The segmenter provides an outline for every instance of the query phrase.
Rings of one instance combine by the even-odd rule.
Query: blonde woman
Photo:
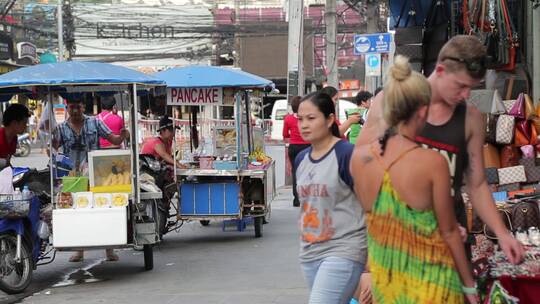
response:
[[[466,298],[469,303],[478,303],[475,284],[466,256],[454,212],[450,189],[449,169],[445,159],[437,152],[421,148],[414,140],[425,125],[431,94],[430,86],[422,75],[412,71],[406,58],[398,55],[388,74],[388,81],[384,88],[383,116],[388,127],[382,138],[370,144],[358,146],[358,157],[352,167],[355,189],[368,218],[368,249],[369,265],[372,276],[372,292],[375,303],[463,303]]]

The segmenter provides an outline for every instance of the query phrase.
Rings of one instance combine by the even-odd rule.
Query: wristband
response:
[[[358,300],[357,300],[354,298],[351,299],[349,304],[359,304]]]
[[[474,286],[475,287],[470,287],[462,286],[462,292],[465,294],[470,295],[474,295],[478,294],[477,286],[476,282]]]

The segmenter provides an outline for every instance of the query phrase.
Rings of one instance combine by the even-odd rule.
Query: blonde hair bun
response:
[[[431,96],[431,88],[428,82],[424,76],[417,72],[412,70],[408,60],[406,57],[399,55],[395,57],[393,65],[389,67],[387,80],[384,89],[383,116],[388,126],[392,128],[397,126],[401,122],[405,122],[409,120],[421,106],[429,104]]]
[[[410,77],[412,73],[412,70],[408,60],[406,57],[399,55],[395,57],[393,65],[390,67],[389,72],[390,77],[391,77],[397,81],[403,81]]]

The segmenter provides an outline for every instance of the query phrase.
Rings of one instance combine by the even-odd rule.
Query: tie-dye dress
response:
[[[402,201],[392,185],[388,167],[385,171],[382,185],[376,201],[368,215],[368,251],[369,265],[372,275],[372,292],[377,304],[411,304],[442,303],[447,304],[464,303],[464,297],[461,290],[461,282],[449,249],[440,234],[436,217],[433,210],[427,210],[423,211],[412,208]]]

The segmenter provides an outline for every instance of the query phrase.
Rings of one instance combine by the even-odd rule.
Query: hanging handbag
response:
[[[494,115],[490,114],[488,115],[487,116],[486,131],[485,140],[486,142],[492,144],[496,144],[496,129],[498,117],[498,115]]]
[[[524,119],[526,118],[525,113],[525,100],[524,95],[522,92],[518,97],[516,101],[513,105],[508,114],[520,119]]]
[[[514,133],[514,129],[515,121],[513,116],[507,115],[500,115],[497,121],[496,128],[496,142],[499,144],[508,144],[512,143]]]
[[[448,31],[449,21],[448,10],[446,6],[446,1],[438,0],[432,0],[424,25],[423,48],[423,59],[424,75],[430,75],[437,61],[440,50],[444,45],[448,39]]]
[[[396,45],[421,44],[423,40],[423,27],[418,25],[419,23],[417,19],[417,3],[414,3],[418,0],[405,0],[402,5],[399,16],[395,24],[395,31],[394,38]],[[405,12],[407,16],[404,21],[404,25],[402,23]],[[414,22],[414,25],[409,25]]]
[[[396,54],[403,55],[409,58],[409,62],[421,62],[423,54],[422,51],[423,31],[424,31],[423,25],[417,25],[422,23],[417,20],[418,16],[417,12],[421,7],[417,0],[405,0],[401,8],[400,13],[395,25],[395,31],[394,38],[396,45]],[[407,16],[403,25],[402,22],[405,12],[407,12]]]
[[[500,168],[501,166],[500,154],[498,150],[494,145],[487,143],[483,145],[484,166],[486,168]]]
[[[524,159],[534,159],[535,157],[535,147],[532,145],[523,145],[525,146],[521,146],[520,149],[522,153]],[[529,182],[529,179],[528,180]]]
[[[519,164],[520,155],[518,150],[515,146],[511,145],[507,145],[502,148],[501,152],[500,161],[500,167],[503,168],[515,166]]]
[[[525,114],[525,118],[528,120],[532,119],[536,114],[535,107],[534,109],[534,104],[531,98],[528,94],[524,94],[524,100]]]
[[[517,231],[522,230],[526,231],[531,227],[535,227],[540,228],[540,212],[538,204],[535,200],[520,202],[512,206],[512,219],[511,217],[513,228]]]

